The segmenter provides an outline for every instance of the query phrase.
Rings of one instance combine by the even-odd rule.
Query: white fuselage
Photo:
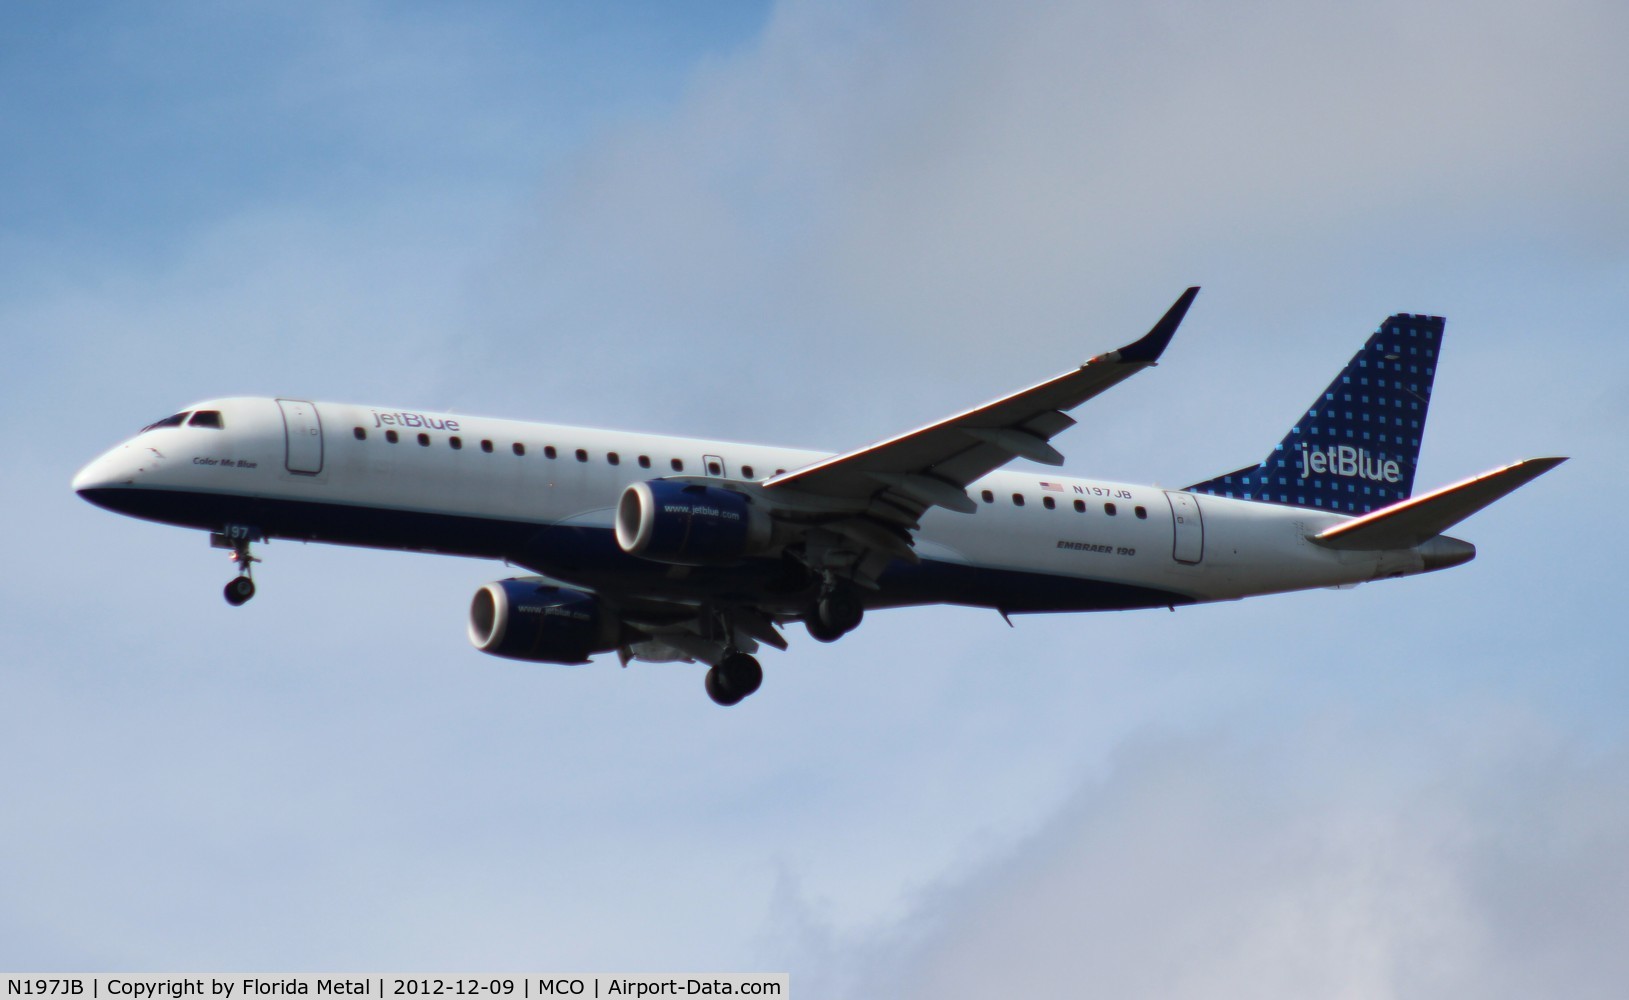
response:
[[[221,426],[153,427],[107,452],[81,471],[74,488],[97,504],[137,516],[216,531],[235,527],[263,535],[506,559],[565,581],[618,579],[621,587],[683,597],[687,586],[710,579],[715,587],[753,587],[755,579],[650,563],[618,551],[611,532],[618,496],[633,482],[671,476],[758,481],[830,457],[821,452],[407,410],[259,398],[233,398],[201,403],[186,412],[219,411]],[[941,602],[987,606],[1015,612],[1109,609],[1235,599],[1249,595],[1350,584],[1425,570],[1419,550],[1341,551],[1314,545],[1308,537],[1349,518],[1335,513],[1040,472],[995,471],[969,486],[978,508],[970,515],[930,507],[915,538],[922,566],[897,561],[866,603],[875,606]],[[802,597],[788,597],[788,614]]]

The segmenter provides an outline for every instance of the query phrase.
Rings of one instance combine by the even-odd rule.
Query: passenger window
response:
[[[512,444],[512,451],[517,456],[524,456],[525,452],[525,447],[523,443],[515,442],[517,443]]]
[[[750,465],[742,465],[742,474],[743,478],[750,479],[754,478],[753,471],[753,467]]]
[[[354,437],[358,440],[365,440],[367,435],[366,430],[362,427],[355,427],[353,431]]]
[[[679,458],[675,458],[670,461],[671,468],[675,471],[683,471],[684,467],[683,461]]]
[[[492,453],[494,449],[492,441],[488,439],[483,439],[481,443],[482,451],[486,453]]]
[[[1148,515],[1145,507],[1140,505],[1134,507],[1134,513],[1137,518],[1146,520]]]
[[[779,468],[774,472],[777,476],[785,474],[787,470],[783,468]]]
[[[641,468],[649,469],[651,466],[651,461],[648,455],[640,455],[638,458],[638,463]]]
[[[430,445],[430,438],[428,434],[420,432],[417,436],[418,443],[422,446],[426,447]]]
[[[548,459],[555,459],[557,456],[557,449],[552,445],[547,445],[544,449],[544,456]]]
[[[1111,516],[1117,516],[1117,508],[1115,504],[1111,502],[1105,503],[1104,507],[1106,515]]]
[[[462,446],[462,442],[460,436],[451,436],[449,439],[449,444],[452,449],[457,450],[461,450]]]
[[[1056,505],[1054,498],[1049,496],[1043,498],[1043,505],[1047,510],[1055,509]]]
[[[214,410],[202,410],[194,413],[188,423],[189,426],[198,427],[205,427],[219,429],[223,428],[222,416],[220,411]]]
[[[386,430],[386,441],[393,444],[398,442],[399,438],[397,431],[393,430]]]
[[[1079,513],[1086,513],[1086,504],[1084,500],[1076,499],[1073,503],[1075,511]]]
[[[709,475],[718,476],[722,474],[722,468],[719,462],[709,461],[707,464],[707,468]]]
[[[607,458],[608,464],[615,466],[620,464],[620,458],[618,453],[614,452],[607,452]]]
[[[576,449],[575,454],[576,460],[580,462],[588,462],[588,452],[584,449]]]
[[[1015,506],[1024,506],[1025,500],[1022,494],[1018,493],[1014,493],[1012,496],[1012,501]]]
[[[987,489],[982,491],[981,496],[983,501],[988,504],[993,502],[993,492]]]

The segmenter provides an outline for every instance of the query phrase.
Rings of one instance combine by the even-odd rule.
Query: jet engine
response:
[[[487,584],[477,591],[471,603],[468,630],[471,643],[482,652],[514,659],[563,664],[588,663],[589,657],[618,647],[622,624],[605,610],[599,600],[590,594],[553,586],[536,579],[510,579]]]
[[[703,566],[731,565],[768,550],[773,533],[771,519],[745,496],[721,488],[692,483],[656,480],[631,484],[622,493],[616,510],[615,531],[618,544],[625,553],[664,563]]]

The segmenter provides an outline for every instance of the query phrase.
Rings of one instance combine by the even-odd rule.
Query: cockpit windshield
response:
[[[201,410],[197,411],[183,411],[154,422],[141,429],[143,433],[157,429],[174,428],[184,426],[217,429],[224,429],[223,413],[218,410]]]
[[[179,427],[183,425],[190,412],[184,411],[154,422],[143,428],[143,433],[157,429]]]

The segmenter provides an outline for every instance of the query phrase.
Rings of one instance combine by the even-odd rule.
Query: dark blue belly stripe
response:
[[[752,560],[740,566],[721,568],[686,567],[676,575],[674,567],[627,555],[617,546],[612,529],[535,523],[440,513],[174,490],[107,488],[82,491],[84,499],[115,512],[163,523],[218,532],[227,524],[247,525],[275,538],[506,560],[545,575],[612,593],[690,603],[700,600],[750,601],[772,612],[795,614],[810,605],[816,582],[791,559]],[[1195,604],[1190,596],[1115,582],[926,560],[915,567],[896,559],[882,576],[880,592],[863,594],[868,608],[943,603],[992,608],[1014,613],[1120,610]]]

